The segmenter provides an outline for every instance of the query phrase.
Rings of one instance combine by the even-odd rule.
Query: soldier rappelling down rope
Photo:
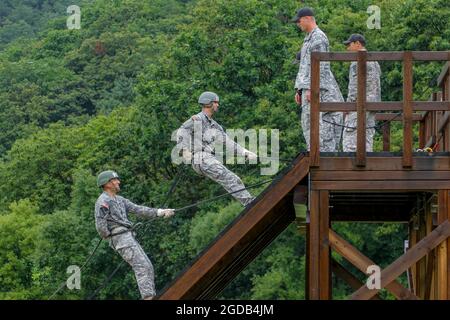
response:
[[[213,115],[218,111],[219,105],[219,99],[218,95],[212,92],[205,92],[200,95],[198,102],[202,107],[202,111],[185,122],[177,131],[177,137],[178,149],[183,151],[183,157],[187,163],[191,163],[195,172],[211,179],[223,186],[227,192],[233,192],[231,195],[239,201],[245,206],[249,204],[254,198],[245,188],[244,184],[238,176],[226,168],[215,156],[215,146],[221,145],[225,147],[227,151],[232,151],[238,155],[243,156],[251,160],[255,160],[257,155],[236,143],[229,137],[221,126],[213,119]],[[234,192],[241,189],[243,191]]]
[[[154,281],[154,272],[153,265],[136,239],[132,228],[133,224],[128,218],[128,212],[135,213],[138,217],[147,218],[162,217],[167,218],[174,215],[174,209],[159,209],[136,205],[127,199],[117,195],[120,190],[120,182],[118,174],[113,171],[105,171],[99,174],[97,181],[97,185],[103,189],[103,193],[99,197],[95,205],[95,218],[96,228],[98,232],[103,239],[109,239],[110,246],[131,266],[135,274],[140,293],[143,299],[151,299],[156,295]]]

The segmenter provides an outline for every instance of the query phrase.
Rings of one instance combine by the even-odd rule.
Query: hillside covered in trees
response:
[[[190,168],[173,165],[170,156],[174,144],[170,136],[189,116],[198,112],[197,97],[205,90],[215,91],[221,96],[221,108],[216,120],[228,128],[280,129],[280,158],[289,159],[305,148],[293,87],[298,65],[292,63],[305,36],[289,21],[299,6],[307,5],[315,8],[317,23],[327,34],[333,51],[345,51],[344,42],[352,32],[366,35],[368,51],[450,50],[450,6],[448,0],[384,0],[374,1],[326,0],[301,2],[288,0],[78,0],[1,0],[0,5],[0,182],[0,299],[48,299],[67,277],[67,266],[82,265],[100,238],[95,230],[93,208],[100,191],[96,186],[96,176],[102,170],[113,169],[121,175],[123,195],[139,204],[177,208],[224,193],[220,186],[195,174]],[[229,197],[178,213],[170,220],[156,220],[138,234],[138,239],[154,264],[157,289],[161,290],[242,210],[242,206]],[[293,224],[222,293],[221,298],[238,299],[304,299],[305,241]],[[395,224],[357,224],[341,223],[332,226],[372,259],[387,265],[403,252],[406,226]],[[105,241],[82,273],[80,290],[62,289],[56,297],[60,299],[88,299],[122,260]],[[124,265],[94,299],[139,299],[135,276],[128,265]],[[442,63],[416,63],[414,69],[414,100],[427,100],[434,90]],[[402,100],[401,64],[382,63],[382,98],[389,101]],[[259,175],[257,165],[229,166],[249,185],[268,178]],[[76,4],[81,8],[81,29],[67,29],[67,6]],[[348,63],[333,63],[332,67],[343,93],[347,95]],[[381,10],[381,29],[367,29],[369,5],[378,5]],[[345,298],[351,289],[337,279],[332,290],[335,298]],[[167,202],[166,195],[181,170],[182,177]],[[401,147],[401,130],[393,136],[394,151]],[[379,133],[376,147],[380,150]]]

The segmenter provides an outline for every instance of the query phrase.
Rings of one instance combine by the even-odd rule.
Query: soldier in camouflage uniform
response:
[[[128,212],[135,213],[138,217],[147,218],[162,217],[166,218],[171,217],[174,213],[174,209],[158,209],[141,206],[136,205],[127,199],[117,195],[120,190],[120,182],[118,174],[113,171],[105,171],[99,174],[97,181],[97,185],[103,189],[103,193],[99,197],[95,205],[95,220],[96,228],[100,236],[104,239],[109,239],[110,246],[131,266],[134,272],[141,295],[143,299],[151,299],[156,295],[154,281],[154,272],[153,265],[136,239],[134,234],[131,229],[133,225],[128,218]]]
[[[376,102],[381,101],[381,87],[380,83],[381,71],[379,64],[375,61],[367,61],[366,92],[366,98],[368,102]],[[343,134],[343,150],[346,152],[356,152],[357,136],[357,112],[349,112],[345,118],[345,128]],[[375,132],[375,112],[366,112],[366,152],[373,152],[373,140]],[[353,61],[350,66],[348,92],[347,102],[355,102],[357,98],[357,62]],[[352,34],[344,43],[347,47],[347,51],[353,51],[366,50],[365,47],[366,42],[364,37],[359,34]]]
[[[191,163],[194,171],[200,175],[205,176],[222,185],[227,192],[233,192],[232,196],[244,206],[248,205],[254,198],[245,188],[244,184],[238,176],[228,169],[215,157],[216,147],[225,145],[227,151],[231,151],[248,159],[253,160],[257,158],[256,154],[242,147],[229,138],[224,130],[213,118],[214,113],[218,111],[219,103],[219,99],[218,95],[212,92],[205,92],[200,95],[198,102],[202,107],[202,111],[185,122],[177,131],[177,146],[179,150],[183,150],[183,157],[187,163]],[[234,192],[238,190],[242,191]]]
[[[293,20],[301,30],[307,33],[301,50],[299,70],[295,82],[295,99],[297,104],[301,105],[302,109],[301,123],[308,150],[310,150],[310,87],[311,77],[310,73],[311,69],[311,53],[315,51],[322,52],[329,52],[329,44],[328,39],[324,32],[317,26],[312,9],[306,7],[299,10]],[[320,112],[320,151],[324,151],[333,152],[338,150],[342,132],[343,116],[342,112]],[[331,70],[329,61],[320,62],[320,102],[343,102],[344,100],[338,85]]]

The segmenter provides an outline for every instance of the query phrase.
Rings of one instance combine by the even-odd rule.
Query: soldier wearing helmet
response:
[[[110,246],[131,266],[135,274],[140,292],[143,299],[151,299],[156,295],[154,281],[154,272],[153,265],[136,239],[132,229],[133,224],[128,218],[128,213],[132,212],[138,216],[144,218],[162,217],[167,218],[173,216],[175,210],[171,209],[157,209],[136,205],[129,200],[118,195],[120,188],[120,179],[118,174],[113,171],[109,170],[99,173],[97,180],[97,186],[103,189],[103,193],[98,198],[95,205],[95,220],[96,228],[100,236],[104,239],[109,239]]]
[[[256,160],[258,155],[244,148],[230,139],[222,127],[213,119],[213,115],[218,112],[219,106],[219,97],[216,93],[207,91],[202,93],[199,97],[198,102],[202,108],[201,112],[193,116],[180,127],[177,132],[177,141],[179,149],[183,149],[183,157],[187,163],[191,163],[194,170],[198,174],[209,178],[223,186],[226,191],[230,192],[235,199],[245,206],[249,204],[254,198],[245,188],[244,184],[238,176],[224,166],[215,156],[215,146],[220,145],[227,147],[227,152],[231,150],[238,155],[243,156],[251,160]],[[238,192],[235,191],[242,190]]]

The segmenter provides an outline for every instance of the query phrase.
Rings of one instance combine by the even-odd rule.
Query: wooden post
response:
[[[320,95],[320,61],[316,53],[314,51],[311,55],[311,92],[310,115],[310,159],[311,167],[318,167],[320,160]]]
[[[420,296],[419,295],[417,288],[417,264],[413,264],[410,268],[411,274],[410,278],[411,286],[411,292],[415,294],[416,296]],[[411,223],[410,221],[409,236],[409,246],[408,250],[415,245],[418,241],[417,236],[418,238],[418,233],[416,229],[415,231],[414,221],[412,221]]]
[[[367,57],[367,51],[359,51],[358,54],[357,68],[358,72],[357,81],[358,79],[357,88],[357,103],[356,101],[357,109],[357,140],[356,161],[356,165],[360,167],[365,166],[366,162],[366,87],[367,67],[366,63]]]
[[[437,248],[437,276],[438,282],[437,295],[439,300],[446,300],[450,299],[450,295],[449,288],[450,290],[449,277],[450,256],[449,247],[449,242],[448,240],[441,243]],[[438,223],[440,224],[449,219],[450,218],[449,209],[449,190],[438,190]]]
[[[390,122],[386,122],[383,126],[383,151],[390,152],[390,138],[391,128],[391,124]]]
[[[304,287],[305,293],[305,298],[306,300],[310,300],[310,253],[310,242],[311,244],[310,237],[310,223],[306,223],[306,243],[305,254],[306,258],[305,265],[305,289]]]
[[[412,167],[412,150],[413,146],[412,131],[412,117],[413,85],[412,62],[412,52],[408,51],[404,52],[403,71],[403,167]]]
[[[310,221],[309,232],[310,236],[309,241],[309,297],[310,300],[316,300],[320,299],[319,291],[320,286],[319,279],[319,267],[320,269],[319,260],[319,240],[320,222],[319,218],[320,202],[320,191],[312,190],[310,198],[311,202],[310,209]]]
[[[426,256],[420,258],[416,264],[417,267],[416,270],[417,271],[416,276],[417,276],[416,283],[417,296],[423,300],[425,296],[425,291],[426,263]],[[424,212],[419,212],[418,221],[419,225],[418,226],[418,242],[427,236],[426,232],[426,228],[425,213],[427,210],[427,205],[425,204]]]
[[[432,291],[433,285],[432,285],[435,262],[435,252],[433,249],[428,256],[427,260],[427,264],[425,282],[425,289],[424,300],[428,300],[433,299]]]
[[[319,236],[320,240],[319,245],[319,265],[320,269],[319,274],[319,280],[320,288],[319,290],[320,300],[330,300],[330,251],[328,235],[329,229],[329,192],[325,190],[320,191],[319,226]]]
[[[427,141],[426,140],[425,123],[425,115],[424,118],[420,121],[419,122],[419,148],[424,148]]]
[[[434,295],[433,288],[434,290],[433,282],[435,266],[435,250],[433,250],[426,256],[426,264],[424,286],[424,300],[434,299]],[[433,228],[433,220],[432,205],[433,205],[432,201],[426,201],[427,205],[426,204],[425,219],[425,234],[427,235],[431,233]]]

